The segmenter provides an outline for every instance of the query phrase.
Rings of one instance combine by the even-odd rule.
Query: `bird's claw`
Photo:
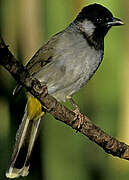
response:
[[[76,121],[77,129],[76,133],[77,132],[78,132],[81,127],[82,127],[84,118],[80,111],[80,108],[79,107],[75,107],[77,108],[73,111],[75,114],[74,121]]]

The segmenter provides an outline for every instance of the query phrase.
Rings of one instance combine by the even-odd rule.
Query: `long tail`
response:
[[[29,172],[30,160],[31,153],[37,136],[37,132],[38,132],[41,119],[41,118],[44,114],[43,110],[42,112],[42,108],[41,104],[37,99],[30,95],[28,95],[28,101],[25,109],[25,113],[23,117],[22,122],[20,126],[16,135],[16,141],[11,159],[9,166],[6,172],[6,177],[11,178],[15,178],[21,176],[27,176]]]

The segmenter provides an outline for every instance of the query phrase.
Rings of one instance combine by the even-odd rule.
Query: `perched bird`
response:
[[[40,48],[32,58],[26,65],[26,67],[30,74],[31,75],[47,85],[48,89],[48,93],[54,97],[59,101],[64,101],[70,98],[73,103],[71,96],[87,83],[87,82],[93,75],[96,71],[100,64],[103,58],[104,52],[104,38],[107,33],[112,26],[116,26],[123,25],[123,23],[120,19],[113,17],[112,13],[106,8],[99,4],[91,4],[91,5],[84,7],[72,23],[64,30],[51,37],[49,41]],[[29,93],[27,93],[27,102],[24,115],[20,126],[16,136],[16,141],[10,163],[6,173],[7,178],[15,178],[21,176],[25,176],[28,174],[30,157],[31,153],[36,137],[41,119],[44,114],[44,111],[40,102]],[[14,92],[15,94],[22,86],[18,85]]]

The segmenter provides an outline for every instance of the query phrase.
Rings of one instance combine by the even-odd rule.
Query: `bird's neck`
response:
[[[103,31],[96,29],[91,37],[88,37],[95,47],[97,49],[104,49],[104,41],[105,33],[104,35]]]
[[[104,50],[104,38],[105,34],[102,32],[96,29],[95,30],[92,34],[88,33],[84,30],[80,24],[78,24],[74,23],[69,26],[69,27],[73,28],[77,33],[80,33],[89,44],[91,46],[92,46],[97,50]]]
[[[103,36],[100,35],[100,36],[95,33],[92,34],[94,35],[88,36],[85,32],[81,32],[85,39],[86,39],[90,46],[92,46],[97,50],[104,50],[104,40]]]

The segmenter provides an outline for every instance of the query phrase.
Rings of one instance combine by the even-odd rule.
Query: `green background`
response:
[[[18,0],[0,0],[0,30],[5,41],[9,48],[20,61],[25,64],[42,45],[47,40],[53,35],[69,25],[77,15],[81,8],[91,3],[99,3],[105,6],[111,10],[115,16],[121,18],[125,22],[125,26],[112,28],[105,39],[105,52],[104,59],[100,67],[94,77],[89,81],[87,85],[74,95],[74,99],[80,107],[82,112],[92,119],[94,123],[100,127],[109,134],[129,144],[129,84],[128,80],[129,76],[129,12],[129,2],[126,0],[122,1],[100,0],[93,1],[87,0]],[[62,123],[47,115],[42,122],[40,135],[35,145],[32,157],[30,171],[29,175],[23,179],[28,180],[40,179],[45,180],[100,180],[129,179],[129,162],[125,160],[122,160],[107,154],[99,147],[84,136]],[[22,118],[26,101],[25,91],[23,90],[18,97],[12,97],[12,91],[16,84],[16,83],[9,73],[2,67],[0,67],[0,180],[6,179],[5,174],[15,141],[15,135]],[[71,107],[67,102],[66,106]]]

